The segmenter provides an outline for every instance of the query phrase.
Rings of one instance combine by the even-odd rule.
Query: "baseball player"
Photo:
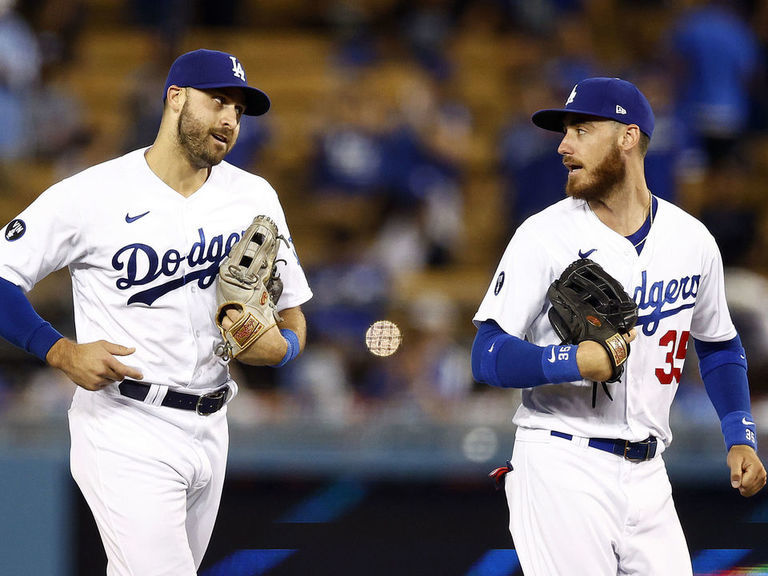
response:
[[[472,368],[476,380],[497,386],[522,388],[522,402],[513,419],[517,427],[512,460],[494,474],[504,481],[510,514],[510,529],[525,576],[612,576],[630,574],[682,576],[693,573],[687,546],[674,506],[662,454],[672,439],[668,414],[678,386],[688,345],[695,345],[706,390],[720,418],[732,486],[744,496],[752,496],[766,484],[766,472],[757,455],[755,422],[751,416],[745,354],[726,305],[721,258],[715,241],[702,224],[681,209],[654,196],[644,181],[644,156],[654,129],[654,115],[644,95],[632,83],[616,78],[590,78],[576,84],[562,109],[537,111],[531,118],[536,126],[564,133],[558,149],[568,173],[565,198],[528,219],[515,232],[500,262],[494,278],[473,320],[478,330],[472,349]],[[637,326],[622,335],[629,351],[621,377],[593,396],[593,383],[609,381],[613,367],[605,347],[592,340],[562,346],[548,318],[548,288],[572,262],[589,257],[620,283],[637,305]]]
[[[154,144],[83,171],[50,187],[5,227],[0,250],[0,335],[64,372],[77,386],[69,413],[72,473],[93,513],[108,557],[108,576],[195,575],[208,545],[220,501],[228,447],[227,404],[237,393],[237,385],[230,377],[227,362],[213,353],[222,338],[213,318],[216,311],[215,286],[219,264],[258,213],[271,217],[286,240],[278,254],[278,269],[284,288],[277,307],[282,321],[237,358],[245,364],[280,365],[297,356],[304,344],[306,327],[301,305],[312,295],[295,253],[278,195],[266,181],[222,161],[237,140],[241,115],[263,115],[271,104],[266,94],[248,85],[244,68],[235,56],[218,51],[196,50],[180,56],[170,68],[163,96],[165,108]],[[65,338],[36,314],[25,295],[42,277],[67,265],[72,281],[77,341]],[[222,322],[228,327],[239,318],[236,313]]]

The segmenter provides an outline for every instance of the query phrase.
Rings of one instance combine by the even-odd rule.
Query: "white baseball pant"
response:
[[[588,439],[577,437],[569,440],[551,435],[549,430],[517,429],[512,461],[513,469],[504,480],[510,514],[510,530],[525,576],[692,576],[692,566],[687,545],[672,498],[671,487],[661,454],[646,462],[631,462],[619,456],[587,446]]]
[[[195,576],[211,537],[219,505],[225,472],[228,444],[226,406],[210,416],[201,416],[192,411],[150,405],[104,392],[94,392],[78,389],[69,412],[71,443],[70,465],[72,473],[94,515],[108,558],[107,576]]]

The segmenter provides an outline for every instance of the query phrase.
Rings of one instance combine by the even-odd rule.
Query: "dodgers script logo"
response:
[[[636,325],[641,326],[644,334],[650,336],[655,333],[661,320],[679,313],[694,306],[699,287],[701,275],[686,276],[679,279],[673,279],[666,282],[662,280],[647,286],[647,272],[643,270],[641,285],[635,288],[633,297],[638,306],[640,312],[651,310],[646,314],[640,314]]]
[[[128,300],[128,304],[142,303],[150,306],[160,297],[195,280],[201,289],[208,288],[213,284],[221,261],[240,238],[239,234],[233,233],[228,236],[225,243],[223,235],[216,235],[207,242],[203,229],[198,228],[199,240],[194,243],[186,256],[182,255],[178,250],[171,249],[160,255],[150,245],[139,243],[130,244],[118,250],[113,257],[111,264],[116,271],[125,270],[125,276],[118,279],[115,286],[120,290],[127,290],[135,286],[141,286],[149,284],[161,277],[173,278],[169,281],[135,293]],[[187,267],[194,270],[180,277],[174,277],[183,262]]]

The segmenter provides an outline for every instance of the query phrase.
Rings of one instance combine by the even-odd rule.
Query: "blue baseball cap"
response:
[[[595,77],[583,80],[576,84],[569,96],[563,109],[540,110],[533,114],[532,120],[535,125],[548,130],[562,132],[564,127],[562,118],[569,113],[587,115],[614,120],[624,124],[636,124],[650,139],[654,128],[654,115],[648,100],[634,84],[619,78]]]
[[[248,85],[244,68],[236,57],[225,52],[203,49],[198,49],[184,54],[178,57],[171,66],[166,80],[163,101],[166,99],[168,88],[173,85],[180,87],[190,87],[203,90],[208,89],[231,87],[242,88],[245,98],[245,115],[256,116],[266,113],[270,107],[270,100],[264,92]]]

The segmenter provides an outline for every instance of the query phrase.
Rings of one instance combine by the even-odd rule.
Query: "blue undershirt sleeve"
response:
[[[577,346],[565,346],[553,345],[541,347],[506,333],[496,322],[489,320],[481,324],[474,340],[471,355],[471,361],[473,376],[477,381],[500,387],[529,388],[544,384],[577,381],[582,379],[576,363],[576,354]]]
[[[720,342],[707,342],[694,339],[694,344],[699,360],[700,372],[708,395],[718,415],[727,450],[734,445],[749,445],[756,449],[756,428],[751,412],[746,356],[738,335],[731,340]]]
[[[46,355],[55,342],[62,338],[61,334],[37,314],[21,288],[3,278],[0,278],[0,322],[0,336],[15,345],[29,352],[45,362]]]

